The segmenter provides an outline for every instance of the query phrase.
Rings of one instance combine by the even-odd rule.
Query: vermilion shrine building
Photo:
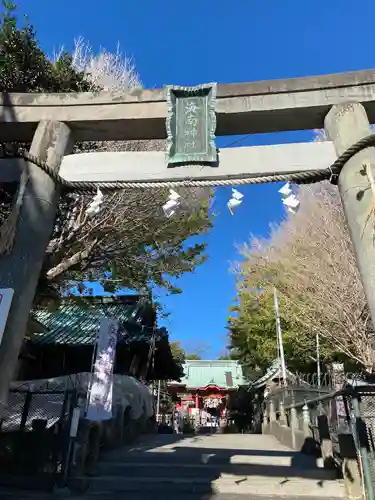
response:
[[[230,395],[236,392],[240,386],[245,384],[241,365],[237,361],[225,360],[187,360],[183,366],[184,375],[180,382],[173,381],[168,384],[169,391],[177,405],[187,410],[191,413],[191,409],[205,410],[214,416],[220,416],[225,407]]]

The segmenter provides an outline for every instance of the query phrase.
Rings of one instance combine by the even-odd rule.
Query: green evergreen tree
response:
[[[251,378],[258,376],[265,371],[278,356],[278,343],[276,331],[276,323],[273,299],[273,290],[272,288],[261,291],[249,290],[239,292],[237,304],[230,309],[234,314],[228,319],[229,341],[229,347],[232,358],[238,359],[244,368],[245,375]],[[279,299],[280,318],[286,363],[289,369],[296,372],[314,372],[316,368],[316,351],[315,338],[300,325],[297,320],[283,314],[283,300]],[[322,338],[320,348],[320,353],[322,364],[329,363],[335,358],[334,350]]]
[[[205,243],[186,243],[190,236],[202,234],[211,227],[210,191],[204,190],[178,190],[186,203],[178,215],[167,220],[161,209],[168,197],[168,190],[126,190],[105,195],[101,212],[92,218],[85,217],[85,210],[92,200],[92,195],[78,195],[69,193],[62,196],[57,215],[55,228],[45,259],[36,298],[37,302],[55,297],[75,284],[80,291],[85,291],[84,281],[100,281],[110,293],[123,288],[150,291],[155,285],[172,293],[181,293],[180,289],[173,284],[173,279],[193,270],[206,259]],[[3,1],[3,13],[0,19],[0,91],[5,92],[75,92],[101,90],[104,76],[113,81],[122,72],[115,72],[121,62],[110,54],[104,52],[96,59],[108,65],[104,69],[95,64],[96,75],[90,73],[89,64],[81,69],[76,58],[66,52],[62,52],[56,61],[50,60],[39,46],[34,29],[26,20],[21,26],[17,21],[15,4]],[[75,152],[154,149],[163,149],[166,145],[150,141],[130,141],[119,143],[85,143],[75,145]],[[131,90],[138,80],[133,78],[120,78],[117,87],[124,91]],[[0,203],[0,224],[6,210]],[[0,155],[5,153],[1,146]],[[127,75],[125,67],[122,75]]]

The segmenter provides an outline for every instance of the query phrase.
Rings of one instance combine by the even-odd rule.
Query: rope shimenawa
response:
[[[271,182],[291,182],[297,184],[307,184],[319,182],[325,180],[329,180],[333,183],[336,183],[340,172],[346,163],[357,153],[369,147],[375,146],[375,134],[371,134],[357,142],[349,148],[328,168],[308,171],[303,171],[287,174],[269,174],[261,176],[253,176],[244,174],[231,176],[227,179],[213,178],[206,179],[202,178],[198,180],[191,178],[186,178],[179,180],[172,179],[160,181],[102,182],[80,181],[69,182],[64,179],[49,166],[47,162],[41,160],[25,150],[19,150],[16,156],[24,159],[36,165],[48,175],[57,183],[69,190],[73,190],[79,192],[91,192],[95,191],[99,188],[102,190],[119,190],[129,188],[139,188],[143,189],[158,188],[169,188],[181,186],[185,187],[230,186],[261,184]]]

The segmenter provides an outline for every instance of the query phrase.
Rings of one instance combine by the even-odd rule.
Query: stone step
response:
[[[94,492],[88,493],[83,496],[79,495],[69,494],[67,491],[64,496],[64,492],[60,493],[41,494],[0,489],[0,498],[3,500],[13,499],[18,500],[57,500],[60,498],[66,498],[72,500],[114,500],[113,493]],[[270,496],[247,494],[215,493],[197,497],[195,493],[185,493],[179,494],[177,498],[175,492],[164,494],[162,493],[153,495],[153,500],[177,500],[270,500]],[[150,494],[146,492],[144,493],[132,493],[131,500],[150,500]],[[281,496],[282,500],[296,500],[294,495],[290,497]],[[302,500],[316,500],[316,497],[306,497]],[[319,497],[319,500],[330,500],[330,497]]]
[[[345,498],[345,492],[342,483],[338,481],[317,481],[312,479],[292,478],[271,478],[263,476],[231,477],[227,476],[214,480],[207,478],[187,478],[153,477],[145,476],[137,478],[114,476],[105,476],[101,477],[91,478],[88,495],[118,493],[152,493],[154,498],[160,495],[166,496],[175,494],[176,498],[183,494],[198,494],[202,495],[214,493],[226,494],[270,496],[274,495],[293,498],[300,497],[310,497]]]
[[[260,464],[271,465],[294,466],[324,468],[323,459],[297,452],[290,451],[289,453],[277,452],[271,453],[267,451],[257,453],[252,450],[242,452],[237,454],[229,451],[221,450],[217,453],[213,450],[209,452],[198,448],[187,448],[164,451],[141,451],[115,450],[104,455],[102,461],[107,462],[141,463],[145,462],[150,463],[168,463],[171,465],[189,463],[236,464]]]
[[[300,466],[258,464],[254,463],[244,464],[228,464],[176,463],[172,464],[161,462],[155,463],[101,462],[99,465],[101,475],[131,477],[143,477],[146,475],[149,477],[205,477],[213,479],[220,477],[229,476],[235,478],[242,477],[261,476],[281,478],[288,477],[299,477],[320,480],[325,480],[336,479],[337,476],[336,471],[327,469],[317,468],[305,468],[301,463]]]

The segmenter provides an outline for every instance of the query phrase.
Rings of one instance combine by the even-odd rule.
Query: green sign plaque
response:
[[[168,164],[209,163],[217,163],[217,151],[215,141],[216,119],[215,107],[216,91],[216,84],[207,84],[193,87],[167,86],[167,95],[168,113],[166,124],[168,137],[167,139],[168,143],[167,160]]]

